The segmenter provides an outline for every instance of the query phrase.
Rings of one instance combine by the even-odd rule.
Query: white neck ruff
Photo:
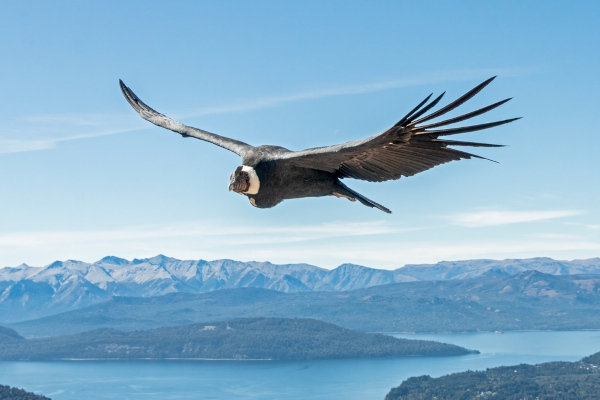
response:
[[[248,172],[250,180],[250,185],[248,190],[242,193],[246,194],[257,194],[259,190],[260,186],[260,181],[256,172],[253,167],[247,166],[242,166],[242,171]]]

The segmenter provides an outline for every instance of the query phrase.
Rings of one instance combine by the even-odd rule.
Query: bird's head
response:
[[[246,166],[237,167],[235,171],[231,173],[230,178],[229,190],[241,194],[257,194],[260,186],[260,182],[257,174],[254,168]]]
[[[233,190],[235,192],[240,194],[245,192],[249,189],[250,185],[250,179],[248,171],[243,171],[243,167],[241,166],[235,169],[235,171],[231,173],[230,178],[229,191]]]

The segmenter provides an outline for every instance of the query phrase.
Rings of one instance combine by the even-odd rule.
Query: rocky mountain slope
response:
[[[136,297],[115,297],[92,306],[39,319],[9,324],[25,337],[59,335],[86,331],[99,328],[111,328],[129,331],[237,318],[274,317],[291,318],[313,318],[348,328],[372,332],[443,332],[528,330],[600,329],[600,275],[578,275],[558,276],[527,270],[516,275],[496,275],[460,280],[405,282],[343,292],[323,291],[288,293],[256,288],[242,288],[219,290],[201,294],[177,293],[146,298]]]
[[[72,260],[55,262],[45,267],[32,267],[24,264],[17,267],[0,269],[0,322],[14,322],[43,317],[92,305],[115,296],[142,297],[158,296],[173,293],[205,293],[220,289],[251,287],[269,289],[287,293],[295,293],[315,291],[345,291],[401,282],[467,279],[476,277],[499,275],[511,276],[524,271],[534,270],[554,275],[591,274],[600,274],[600,258],[586,260],[558,261],[546,258],[537,258],[525,260],[474,260],[440,263],[432,265],[410,265],[393,270],[380,270],[352,264],[343,264],[332,271],[306,264],[279,265],[266,262],[244,262],[229,260],[180,260],[160,255],[152,258],[128,260],[115,257],[106,257],[94,263],[88,263]]]

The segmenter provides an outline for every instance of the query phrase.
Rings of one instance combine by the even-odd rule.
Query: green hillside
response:
[[[558,399],[565,400],[596,399],[600,398],[600,370],[599,366],[600,352],[576,362],[552,362],[535,365],[524,364],[513,366],[492,368],[485,371],[470,371],[452,374],[438,378],[427,376],[414,377],[405,381],[398,387],[391,390],[384,400],[427,400],[431,399],[450,400],[491,399],[516,400],[543,400]]]
[[[263,359],[296,360],[336,358],[419,356],[450,356],[467,354],[473,352],[458,346],[430,341],[399,339],[387,335],[359,332],[311,319],[260,318],[256,319],[238,319],[233,321],[159,328],[150,330],[127,332],[111,329],[101,329],[73,335],[25,340],[13,340],[0,342],[0,360],[108,359],[155,359],[178,358],[223,359]]]
[[[51,400],[47,397],[43,396],[34,394],[35,393],[28,392],[24,390],[4,385],[0,385],[0,400]]]

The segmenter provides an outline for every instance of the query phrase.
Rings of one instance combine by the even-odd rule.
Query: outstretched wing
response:
[[[466,114],[439,122],[423,125],[423,123],[445,114],[459,106],[474,96],[492,81],[494,77],[482,83],[446,106],[424,117],[420,118],[440,101],[444,93],[428,104],[431,94],[396,124],[382,133],[360,140],[337,145],[310,149],[278,155],[274,158],[297,166],[322,170],[334,173],[341,178],[348,177],[375,182],[398,179],[402,176],[411,176],[447,162],[456,160],[482,157],[448,147],[448,146],[503,147],[501,145],[449,140],[442,137],[486,129],[511,122],[519,118],[510,119],[494,122],[455,128],[435,129],[466,120],[485,113],[510,100],[510,98]]]
[[[145,104],[119,79],[122,92],[128,102],[141,117],[150,122],[158,126],[171,130],[180,134],[184,137],[192,137],[206,141],[214,144],[231,151],[242,156],[253,147],[252,146],[240,141],[235,140],[185,125],[166,116],[159,113]]]

